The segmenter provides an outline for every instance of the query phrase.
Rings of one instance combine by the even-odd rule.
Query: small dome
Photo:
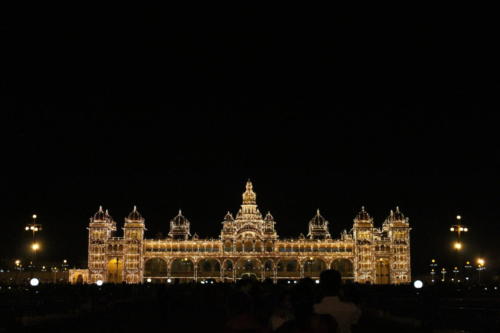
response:
[[[112,216],[110,215],[108,209],[106,209],[105,212],[105,219],[107,219],[111,221],[113,220]]]
[[[133,211],[128,215],[128,219],[131,220],[141,220],[143,219],[142,215],[138,212],[137,207],[134,205]]]
[[[234,218],[232,214],[230,214],[232,213],[228,211],[225,216],[224,219],[224,221],[234,221]]]
[[[271,222],[274,221],[274,218],[270,212],[268,212],[265,217],[265,221]]]
[[[315,216],[310,220],[310,224],[314,226],[322,226],[326,224],[327,222],[323,216],[320,213],[319,209],[317,209],[317,212]]]
[[[398,206],[397,205],[396,210],[394,214],[394,219],[399,220],[404,220],[405,218],[404,214],[400,211]]]
[[[371,220],[371,218],[367,211],[366,211],[364,206],[362,206],[361,210],[356,216],[356,220],[363,221],[367,221]]]
[[[184,226],[188,224],[189,224],[189,220],[184,216],[183,217],[182,213],[180,209],[178,215],[174,217],[171,221],[174,227],[175,226]]]
[[[94,214],[93,219],[94,220],[105,220],[107,219],[106,214],[103,209],[102,206],[99,206],[99,210]]]
[[[399,206],[398,208],[397,206],[395,211],[392,211],[391,209],[389,217],[387,219],[391,221],[405,221],[405,217],[403,213],[399,210]]]

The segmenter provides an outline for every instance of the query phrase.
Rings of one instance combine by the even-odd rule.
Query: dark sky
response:
[[[217,237],[226,210],[237,211],[246,179],[252,178],[261,210],[273,212],[281,237],[307,232],[307,223],[318,206],[331,224],[331,231],[336,238],[343,229],[351,227],[354,215],[364,204],[380,226],[390,210],[398,204],[412,223],[412,253],[415,272],[424,272],[431,257],[452,261],[450,225],[458,213],[470,227],[464,251],[465,257],[485,256],[491,265],[498,267],[499,180],[498,97],[498,56],[495,33],[497,22],[472,10],[403,10],[396,16],[386,9],[355,11],[333,8],[94,8],[42,8],[6,11],[2,20],[3,52],[0,99],[2,134],[3,235],[0,245],[2,259],[27,256],[27,237],[22,228],[36,212],[44,226],[42,257],[48,260],[67,258],[77,263],[86,260],[88,219],[102,203],[120,223],[136,203],[146,219],[149,236],[168,231],[168,221],[181,207],[192,223],[192,231],[203,237]]]

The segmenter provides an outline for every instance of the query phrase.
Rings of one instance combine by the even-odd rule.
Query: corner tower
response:
[[[353,236],[355,244],[354,258],[355,274],[355,280],[364,283],[375,283],[375,264],[374,241],[374,231],[373,218],[368,213],[363,206],[354,219],[353,230]]]
[[[409,225],[409,220],[400,210],[397,206],[395,211],[391,210],[389,215],[383,225],[383,230],[387,232],[390,241],[391,253],[391,273],[390,279],[392,284],[407,283],[411,282],[410,247],[410,233],[411,229]]]
[[[132,211],[125,220],[124,229],[124,271],[125,281],[128,283],[139,283],[142,279],[143,272],[142,268],[143,264],[143,246],[145,226],[145,220],[138,211],[136,206],[134,206]]]
[[[97,212],[90,219],[88,230],[89,230],[88,259],[89,281],[90,283],[94,283],[99,280],[104,281],[106,280],[106,265],[107,261],[106,254],[107,244],[114,231],[116,231],[116,223],[109,214],[107,210],[105,212],[101,205]]]

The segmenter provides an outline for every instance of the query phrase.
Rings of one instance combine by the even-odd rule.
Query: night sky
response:
[[[281,238],[307,233],[307,224],[317,207],[330,222],[332,236],[337,238],[343,229],[350,229],[356,213],[363,204],[379,226],[396,205],[411,219],[413,268],[416,273],[425,272],[430,258],[452,263],[450,226],[458,213],[471,230],[465,237],[465,258],[486,257],[489,266],[498,269],[499,181],[498,88],[497,22],[471,10],[403,11],[396,16],[380,8],[378,14],[329,8],[56,8],[43,7],[3,13],[1,29],[3,54],[0,99],[2,136],[2,229],[0,251],[2,260],[27,257],[29,236],[23,229],[35,212],[45,228],[41,234],[43,260],[68,259],[79,266],[86,262],[88,220],[101,203],[121,225],[135,203],[146,219],[147,237],[168,233],[169,221],[180,207],[191,222],[191,231],[203,237],[218,237],[225,211],[237,212],[247,178],[253,181],[260,210],[274,215]]]

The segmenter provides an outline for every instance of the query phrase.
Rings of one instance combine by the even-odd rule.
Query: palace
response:
[[[339,269],[344,279],[361,283],[390,284],[410,283],[411,279],[409,222],[398,207],[388,215],[381,228],[375,228],[373,219],[363,207],[353,220],[353,227],[349,233],[345,229],[337,240],[331,237],[327,221],[318,210],[309,222],[307,237],[302,234],[293,239],[280,239],[276,231],[274,218],[269,212],[263,217],[257,206],[253,184],[248,180],[241,207],[235,217],[229,212],[224,217],[219,239],[200,239],[196,233],[191,235],[190,222],[180,211],[170,222],[170,230],[166,239],[144,239],[145,220],[135,207],[125,220],[123,237],[116,237],[112,234],[117,230],[116,222],[101,206],[89,222],[88,269],[71,270],[69,280],[73,283],[81,282],[94,283],[99,280],[110,283],[129,283],[215,280],[233,282],[246,276],[261,280],[270,278],[275,282],[282,279],[291,280],[306,277],[317,279],[321,271],[330,268]]]

